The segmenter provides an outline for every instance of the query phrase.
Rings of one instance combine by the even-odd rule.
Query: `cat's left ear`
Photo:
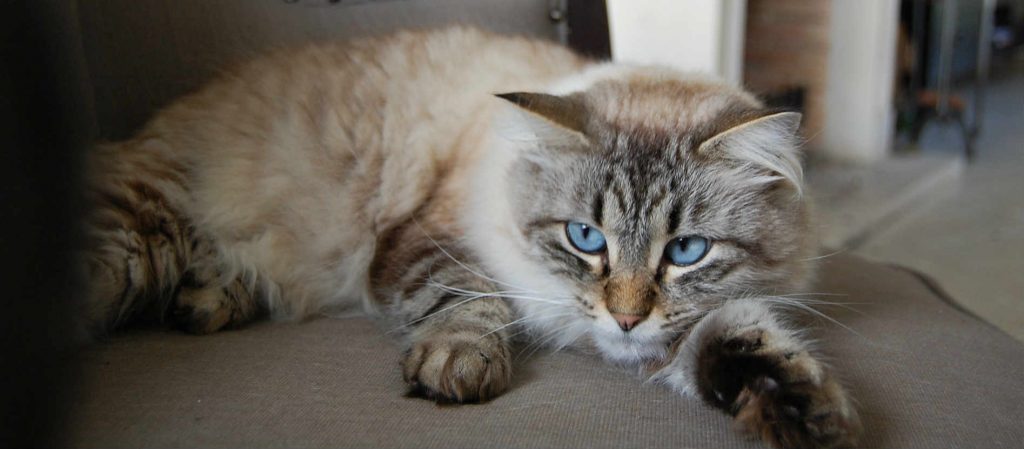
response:
[[[802,115],[795,112],[780,112],[754,119],[735,126],[717,134],[701,143],[696,151],[703,155],[724,157],[765,169],[790,182],[800,192],[803,174],[799,156],[799,140],[798,133]]]
[[[496,96],[513,104],[523,113],[521,118],[525,120],[524,124],[533,136],[548,143],[567,138],[573,140],[587,140],[585,132],[587,113],[586,108],[581,99],[573,96],[561,96],[539,93],[514,92],[510,93],[496,94]]]

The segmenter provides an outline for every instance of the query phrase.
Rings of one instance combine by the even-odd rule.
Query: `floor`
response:
[[[944,289],[965,307],[1020,340],[1024,341],[1024,53],[1000,71],[990,86],[982,130],[977,142],[978,154],[971,164],[939,165],[931,173],[932,182],[919,182],[917,195],[909,195],[905,203],[858,234],[851,234],[845,242],[848,250],[873,259],[891,262],[915,268],[936,278]],[[914,157],[942,161],[959,161],[960,137],[953,127],[928,126]]]

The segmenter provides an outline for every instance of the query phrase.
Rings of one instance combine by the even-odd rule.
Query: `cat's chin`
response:
[[[662,360],[667,356],[668,350],[667,337],[658,335],[625,333],[619,332],[615,333],[602,330],[598,330],[592,333],[592,340],[595,347],[606,360],[613,363],[623,365],[639,365]]]

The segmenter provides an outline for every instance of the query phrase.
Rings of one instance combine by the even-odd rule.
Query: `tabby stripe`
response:
[[[669,220],[667,230],[668,235],[674,235],[678,230],[681,220],[681,213],[682,201],[675,201],[669,213]]]
[[[163,270],[158,270],[158,266],[153,249],[151,244],[143,244],[143,250],[145,253],[148,263],[146,268],[149,275],[148,279],[153,283],[158,285],[161,279],[160,272]]]
[[[532,234],[539,230],[543,229],[550,226],[563,224],[562,223],[566,220],[562,220],[553,218],[545,218],[528,222],[526,225],[527,229],[524,233],[532,237]]]
[[[149,200],[162,204],[166,202],[164,195],[160,191],[149,184],[138,180],[133,180],[125,183],[126,186],[140,195],[142,199]]]
[[[665,200],[668,195],[669,191],[665,186],[660,186],[657,195],[650,201],[649,209],[653,210],[655,208],[660,206]]]
[[[737,268],[741,263],[740,259],[733,261],[717,261],[707,265],[705,269],[707,275],[717,281],[725,277]]]
[[[134,288],[134,284],[132,280],[130,263],[125,260],[124,269],[124,276],[125,286],[119,296],[118,302],[114,305],[118,311],[112,324],[115,326],[118,325],[123,317],[122,310],[125,304],[132,299],[133,299],[131,293]]]
[[[438,297],[437,296],[435,303],[419,316],[413,319],[416,321],[410,324],[416,326],[425,322],[428,321],[427,317],[433,317],[433,315],[439,312],[451,302],[454,300],[464,300],[468,299],[452,293],[445,293]]]
[[[119,210],[133,217],[136,211],[131,202],[121,194],[117,194],[104,190],[98,190],[96,193],[100,201],[111,208]]]
[[[412,298],[416,291],[424,287],[425,283],[429,281],[431,270],[437,266],[438,259],[445,259],[448,257],[439,251],[435,251],[426,257],[418,260],[407,272],[400,281],[405,287],[401,292],[401,296],[404,300]]]
[[[577,270],[576,275],[591,274],[591,265],[575,254],[565,249],[563,245],[558,242],[547,241],[541,243],[541,246],[551,257],[560,261],[565,265],[569,266]]]
[[[625,195],[621,189],[617,184],[611,184],[611,191],[617,200],[619,204],[620,210],[626,210],[629,203],[628,202]]]
[[[688,220],[692,223],[699,222],[703,221],[705,212],[707,207],[706,203],[703,201],[696,201],[694,205],[690,209],[688,215]]]
[[[707,282],[718,281],[730,273],[742,263],[740,259],[730,261],[718,261],[710,263],[693,271],[679,276],[674,282],[678,285],[683,285],[696,282]]]

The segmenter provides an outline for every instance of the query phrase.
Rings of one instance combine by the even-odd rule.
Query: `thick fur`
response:
[[[772,307],[784,293],[799,293],[813,272],[811,260],[816,247],[802,185],[795,131],[799,115],[766,111],[750,94],[711,79],[666,69],[591,63],[554,44],[455,28],[428,33],[406,33],[279,53],[249,64],[165,109],[131,140],[101,146],[91,155],[88,194],[94,206],[86,222],[89,239],[82,252],[82,268],[90,280],[83,316],[89,330],[100,334],[141,318],[169,318],[189,332],[207,333],[239,325],[262,315],[293,320],[341,306],[360,306],[401,332],[407,352],[401,370],[413,393],[438,401],[485,401],[503,392],[511,382],[513,341],[521,334],[535,346],[592,348],[612,363],[655,369],[652,378],[682,392],[698,395],[735,416],[740,427],[779,447],[831,447],[853,443],[860,428],[847,395]],[[709,238],[712,247],[703,259],[687,267],[666,262],[664,247],[675,238],[693,235]],[[566,238],[565,225],[573,220],[587,223],[607,236],[607,249],[597,255],[580,252]],[[620,326],[612,314],[640,319],[632,328]]]

